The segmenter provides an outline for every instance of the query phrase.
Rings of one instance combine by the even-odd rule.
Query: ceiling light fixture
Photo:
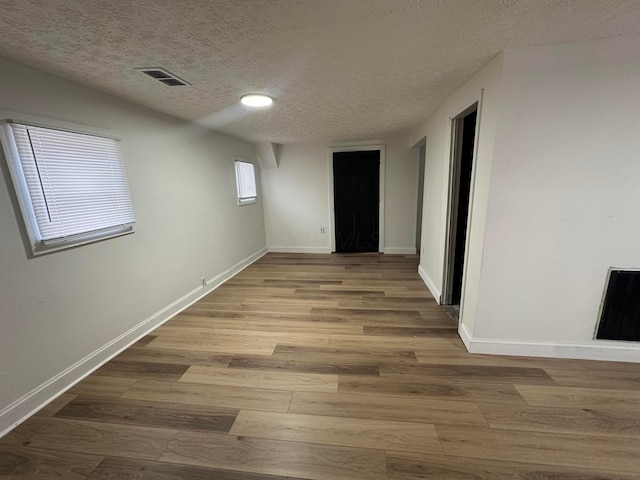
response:
[[[248,94],[241,97],[241,103],[247,106],[256,107],[263,107],[271,105],[273,102],[272,98],[266,95],[260,94]]]

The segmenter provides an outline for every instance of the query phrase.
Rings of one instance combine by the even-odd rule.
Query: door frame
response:
[[[444,306],[451,303],[453,276],[453,263],[457,225],[457,215],[459,192],[459,174],[461,158],[462,134],[463,118],[475,110],[478,114],[475,128],[471,178],[467,219],[467,231],[465,237],[465,245],[459,319],[460,324],[462,320],[466,281],[466,274],[468,265],[469,245],[477,165],[477,157],[482,101],[482,91],[480,98],[462,110],[456,115],[450,118],[450,136],[449,149],[450,153],[447,196],[446,201],[446,223],[442,289],[439,303]]]
[[[416,252],[420,255],[422,255],[422,228],[424,212],[424,193],[425,187],[426,157],[426,137],[423,137],[417,144],[412,147],[413,152],[417,150],[418,160],[418,174],[416,190],[418,196],[416,204]]]
[[[328,178],[329,222],[329,229],[331,252],[335,253],[336,249],[335,230],[335,214],[334,191],[333,158],[333,153],[361,151],[380,151],[379,192],[379,220],[378,224],[379,232],[379,253],[384,253],[384,224],[384,207],[385,203],[384,199],[385,171],[386,173],[385,162],[385,144],[379,145],[361,145],[337,147],[329,148],[327,165],[328,171]]]

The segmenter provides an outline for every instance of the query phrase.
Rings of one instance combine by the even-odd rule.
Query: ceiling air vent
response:
[[[191,85],[173,74],[162,68],[156,67],[149,67],[147,68],[141,68],[135,69],[140,71],[144,74],[168,86],[176,86]]]

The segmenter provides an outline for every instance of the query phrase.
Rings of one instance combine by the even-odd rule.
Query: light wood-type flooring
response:
[[[417,256],[269,254],[150,334],[55,400],[0,441],[0,479],[129,480],[256,480],[260,479],[371,480],[449,479],[470,480],[628,480],[640,478],[640,365],[553,359],[468,355],[449,316],[435,302],[417,274]]]

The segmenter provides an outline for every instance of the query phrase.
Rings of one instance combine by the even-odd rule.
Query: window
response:
[[[112,138],[65,130],[8,121],[0,124],[0,135],[34,254],[44,253],[132,232],[135,221],[126,175],[118,141]]]
[[[247,161],[235,160],[237,191],[238,205],[242,205],[256,203],[257,193],[254,165]]]

